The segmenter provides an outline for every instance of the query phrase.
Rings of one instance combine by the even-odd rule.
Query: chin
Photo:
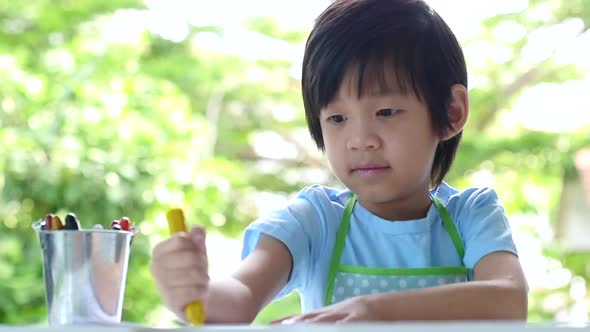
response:
[[[369,190],[365,189],[357,190],[351,189],[356,195],[358,200],[366,202],[370,202],[375,204],[389,202],[398,199],[398,195],[390,190]]]

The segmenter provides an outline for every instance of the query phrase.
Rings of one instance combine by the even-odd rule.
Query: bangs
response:
[[[330,99],[329,95],[326,104],[321,107],[326,107],[341,89],[348,95],[355,96],[359,99],[366,96],[378,96],[392,93],[404,95],[413,94],[422,102],[422,94],[416,82],[416,78],[410,73],[414,72],[408,68],[406,64],[395,60],[400,59],[400,55],[392,55],[379,57],[371,55],[362,57],[353,61],[344,72],[340,83]]]
[[[316,79],[309,82],[308,89],[312,98],[311,103],[318,106],[317,112],[326,107],[336,96],[340,89],[351,95],[355,95],[359,98],[368,95],[380,95],[390,92],[415,95],[420,101],[424,102],[423,96],[427,93],[420,88],[426,86],[426,78],[424,74],[424,65],[417,49],[417,40],[410,41],[410,36],[405,36],[396,42],[386,41],[380,38],[374,39],[368,44],[366,40],[362,44],[354,45],[349,45],[345,48],[331,52],[333,56],[329,56],[316,63],[316,69],[313,75]],[[399,46],[394,48],[387,48],[392,45]]]

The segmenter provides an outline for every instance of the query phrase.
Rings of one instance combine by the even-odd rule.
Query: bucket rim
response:
[[[70,230],[62,229],[60,230],[37,230],[38,235],[39,234],[54,234],[59,233],[57,234],[70,233],[68,234],[81,233],[85,234],[94,233],[105,233],[112,234],[129,235],[133,236],[137,233],[135,233],[131,231],[122,230],[100,229],[92,229],[74,230]]]

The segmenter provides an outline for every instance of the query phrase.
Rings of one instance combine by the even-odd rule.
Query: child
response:
[[[444,21],[421,0],[336,0],[319,16],[309,37],[304,55],[302,85],[307,122],[313,139],[326,156],[334,173],[347,189],[339,190],[318,185],[304,188],[288,206],[254,222],[245,231],[243,261],[234,274],[226,280],[209,281],[203,228],[198,227],[158,244],[154,249],[151,269],[166,305],[183,319],[183,307],[196,299],[204,299],[207,322],[250,323],[268,302],[294,291],[301,293],[303,314],[285,319],[280,322],[329,322],[427,320],[525,320],[527,315],[527,290],[507,219],[494,191],[487,188],[458,191],[443,181],[452,163],[468,114],[467,76],[465,62],[458,42]]]

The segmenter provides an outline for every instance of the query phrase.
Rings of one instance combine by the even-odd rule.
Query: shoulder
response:
[[[455,210],[466,211],[476,210],[488,207],[502,208],[500,201],[496,192],[493,188],[487,187],[475,187],[462,190],[459,190],[443,182],[435,191],[435,196],[442,201],[449,211]]]
[[[318,228],[324,229],[333,227],[333,220],[337,219],[343,209],[349,194],[349,190],[343,190],[320,185],[314,185],[303,188],[290,199],[286,205],[282,206],[272,207],[269,213],[260,217],[248,227],[250,228],[262,224],[268,224],[275,225],[291,223],[296,224],[305,229],[318,231]]]
[[[493,252],[502,251],[510,252],[517,255],[516,247],[512,238],[512,231],[507,216],[495,190],[489,187],[475,188],[470,188],[460,191],[450,187],[442,189],[448,193],[446,205],[449,212],[454,220],[465,246],[466,252],[465,251],[464,264],[470,269],[474,268],[481,258]]]
[[[444,183],[444,186],[439,189],[436,196],[441,200],[459,228],[465,231],[468,229],[489,228],[509,229],[510,227],[504,208],[495,190],[489,187],[484,187],[470,188],[463,190],[458,190]]]
[[[486,187],[476,188],[470,188],[460,191],[447,185],[448,188],[442,188],[442,191],[447,193],[448,197],[445,205],[451,216],[462,234],[467,237],[480,238],[483,236],[496,237],[504,237],[510,235],[510,225],[504,209],[496,192],[493,188]]]
[[[344,203],[345,204],[346,200],[350,194],[350,190],[345,190],[319,185],[313,185],[304,188],[298,192],[296,196],[296,200],[304,200],[308,202],[312,205],[318,207],[330,208],[335,206],[336,207],[340,206]]]
[[[334,222],[339,220],[349,195],[350,191],[319,185],[313,185],[301,189],[289,203],[285,209],[278,209],[275,213],[283,214],[286,213],[293,216],[299,223],[312,223],[323,228],[330,228],[334,226]]]

